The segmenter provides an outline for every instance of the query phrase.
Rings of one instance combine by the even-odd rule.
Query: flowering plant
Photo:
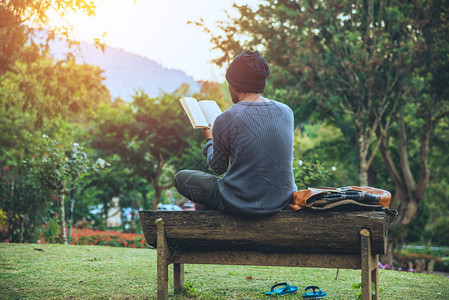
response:
[[[148,247],[145,239],[142,234],[126,233],[115,231],[107,230],[109,231],[102,231],[90,229],[86,228],[86,229],[73,229],[71,244],[74,245],[96,245],[118,247],[143,248]],[[42,234],[40,237],[39,243],[51,243],[51,239]]]

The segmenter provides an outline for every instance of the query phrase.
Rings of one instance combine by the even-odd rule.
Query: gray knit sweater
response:
[[[293,155],[293,114],[290,108],[284,104],[273,100],[265,102],[239,102],[221,114],[216,120],[213,127],[213,139],[208,140],[203,148],[203,154],[207,157],[210,168],[219,175],[227,172],[218,182],[218,187],[227,211],[258,215],[275,213],[286,207],[293,192],[297,190],[294,180],[292,167]]]

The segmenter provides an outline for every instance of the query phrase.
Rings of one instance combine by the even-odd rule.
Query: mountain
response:
[[[79,63],[85,63],[98,66],[104,71],[103,75],[105,78],[104,83],[109,90],[113,98],[120,97],[126,101],[131,101],[136,90],[142,90],[151,97],[157,96],[160,91],[171,93],[184,83],[189,84],[191,91],[195,92],[199,91],[199,84],[190,76],[179,70],[172,69],[168,69],[153,60],[128,52],[124,50],[111,47],[106,47],[103,53],[92,44],[82,42],[78,49],[72,51],[76,53],[76,61]],[[50,46],[54,59],[64,59],[68,49],[65,42],[57,41],[53,41]]]

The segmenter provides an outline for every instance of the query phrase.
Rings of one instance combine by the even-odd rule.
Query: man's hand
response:
[[[203,128],[204,135],[206,139],[206,140],[211,139],[213,138],[212,134],[211,125],[210,128]]]

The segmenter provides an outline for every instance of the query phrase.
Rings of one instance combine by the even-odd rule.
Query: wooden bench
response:
[[[157,299],[168,299],[168,265],[174,263],[174,294],[180,293],[184,283],[184,264],[250,265],[265,266],[312,267],[325,268],[361,269],[362,299],[372,299],[371,281],[375,284],[375,299],[378,299],[379,290],[378,255],[386,252],[389,218],[384,212],[378,211],[342,212],[317,212],[316,211],[283,211],[273,216],[262,218],[254,218],[227,215],[217,211],[140,211],[140,220],[142,229],[148,244],[157,248]]]

